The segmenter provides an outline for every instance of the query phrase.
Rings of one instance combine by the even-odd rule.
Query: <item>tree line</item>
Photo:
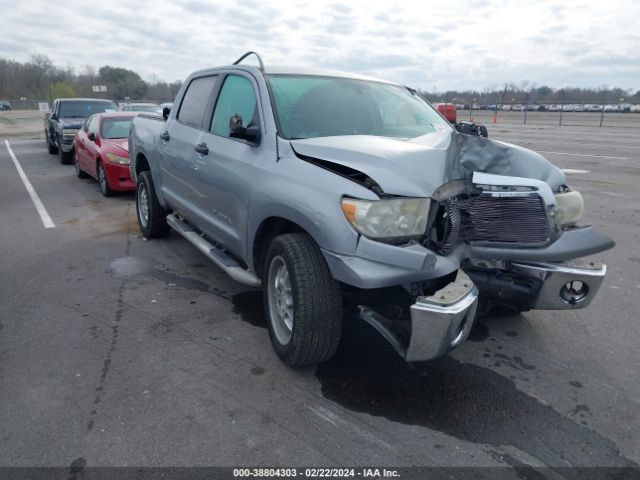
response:
[[[173,101],[182,81],[167,82],[158,79],[153,74],[151,81],[144,81],[137,72],[123,68],[106,65],[96,70],[91,66],[85,66],[78,73],[71,67],[61,68],[57,66],[45,55],[33,55],[29,61],[22,62],[0,58],[0,99],[18,100],[24,98],[31,100],[52,100],[59,97],[89,97],[102,96],[118,101],[147,99],[160,102]],[[626,90],[617,87],[579,88],[570,87],[558,88],[537,85],[528,81],[524,81],[518,84],[512,82],[500,87],[496,85],[486,87],[481,90],[449,90],[442,92],[419,91],[423,96],[433,102],[448,102],[464,104],[476,103],[486,105],[517,103],[591,103],[595,104],[612,103],[631,103],[640,104],[640,91]],[[95,93],[92,88],[95,85],[106,85],[107,93]]]
[[[603,86],[595,88],[578,88],[574,87],[554,88],[545,85],[539,86],[528,81],[524,81],[518,84],[512,82],[500,87],[495,85],[486,87],[481,90],[449,90],[442,92],[419,91],[424,97],[433,102],[448,102],[462,104],[476,103],[482,105],[521,104],[556,104],[569,103],[610,104],[623,103],[640,104],[640,90]]]
[[[59,97],[92,97],[101,96],[118,101],[147,99],[162,102],[173,100],[182,82],[176,81],[169,83],[152,76],[152,81],[144,81],[137,72],[123,68],[104,65],[97,70],[91,66],[85,66],[78,73],[71,67],[61,68],[57,66],[45,55],[33,55],[29,61],[21,62],[0,57],[0,99],[19,100],[24,98],[30,100],[50,101]],[[97,93],[92,90],[95,85],[106,85],[107,92]]]

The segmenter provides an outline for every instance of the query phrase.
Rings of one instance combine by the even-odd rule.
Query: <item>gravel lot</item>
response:
[[[247,290],[226,277],[178,235],[148,242],[139,237],[132,194],[103,199],[95,181],[75,178],[73,167],[60,165],[58,157],[47,154],[44,139],[17,139],[0,119],[0,257],[0,466],[65,466],[84,461],[90,466],[290,465],[459,466],[513,466],[518,471],[555,471],[574,466],[636,466],[640,461],[639,303],[640,291],[640,129],[533,126],[502,122],[490,127],[490,136],[538,150],[568,173],[569,183],[585,195],[586,219],[615,239],[618,247],[600,256],[610,270],[598,297],[588,309],[569,312],[534,312],[513,316],[491,316],[480,321],[468,342],[440,362],[409,366],[368,326],[351,314],[337,357],[319,367],[294,370],[285,367],[272,351],[265,328],[260,292]],[[9,155],[6,138],[56,227],[45,229]]]

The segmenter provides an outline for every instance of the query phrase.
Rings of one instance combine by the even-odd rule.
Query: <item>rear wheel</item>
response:
[[[333,279],[325,260],[316,244],[306,233],[283,234],[275,238],[268,249],[264,270],[263,287],[264,302],[272,345],[284,362],[291,366],[300,366],[314,364],[328,360],[334,355],[340,340],[342,329],[342,297],[338,282]]]
[[[74,164],[76,175],[80,178],[87,178],[88,174],[81,169],[78,156],[77,151],[74,150]]]
[[[144,171],[139,174],[137,180],[136,203],[136,208],[139,227],[144,237],[149,238],[156,238],[165,236],[169,233],[170,228],[166,220],[168,212],[161,206],[155,193],[155,189],[150,171]]]
[[[103,196],[107,197],[112,196],[114,192],[109,185],[107,176],[104,168],[101,162],[98,162],[97,167],[97,171],[98,181],[100,186],[100,190]]]

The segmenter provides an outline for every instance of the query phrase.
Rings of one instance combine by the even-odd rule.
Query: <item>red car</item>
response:
[[[138,114],[135,112],[107,112],[90,116],[78,132],[74,140],[74,162],[77,175],[81,178],[92,176],[99,182],[101,191],[104,196],[109,196],[122,191],[136,191],[136,186],[131,177],[129,167],[128,137],[133,118]]]

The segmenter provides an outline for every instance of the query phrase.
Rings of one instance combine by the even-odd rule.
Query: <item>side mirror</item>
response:
[[[245,140],[249,142],[255,143],[259,143],[260,139],[260,130],[258,126],[251,126],[247,127],[243,126],[243,120],[241,116],[236,113],[230,119],[229,124],[230,132],[229,136],[232,138],[236,138]]]
[[[51,119],[53,120],[57,120],[57,115],[55,113],[51,113],[50,116]]]
[[[230,137],[235,138],[242,139],[252,143],[259,143],[261,136],[260,128],[256,126],[247,127],[239,126],[230,131]]]
[[[94,132],[88,132],[87,134],[87,138],[92,141],[95,142],[96,140],[96,136]]]
[[[164,107],[162,111],[163,118],[166,120],[166,118],[167,120],[170,113],[171,109],[172,108],[166,107]]]

